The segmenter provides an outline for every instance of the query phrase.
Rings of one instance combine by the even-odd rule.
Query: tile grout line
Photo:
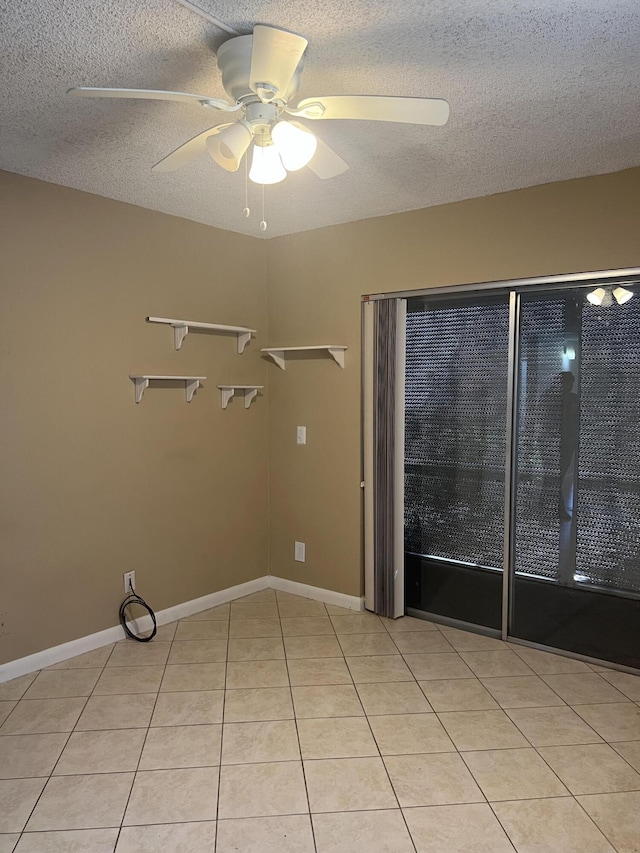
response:
[[[117,849],[124,826],[124,821],[138,773],[144,750],[149,734],[153,717],[160,693],[161,687],[166,671],[177,629],[178,620],[163,667],[163,670],[150,714],[148,723],[136,765],[136,769],[133,772],[133,777],[130,789],[127,798],[118,829],[114,851]],[[116,647],[114,646],[114,652]]]
[[[354,681],[354,688],[367,722],[368,727],[375,744],[387,778],[392,791],[397,803],[399,812],[406,828],[409,838],[414,849],[417,853],[417,847],[407,822],[405,814],[394,785],[390,776],[389,771],[374,732],[369,718],[356,685]],[[419,690],[419,685],[417,685]]]
[[[502,821],[490,801],[487,804],[502,830],[506,839],[516,853],[519,853],[515,844],[508,832]]]
[[[95,691],[100,680],[105,670],[108,666],[108,663],[114,653],[117,644],[114,644],[104,664],[100,667],[95,667],[95,669],[100,669],[100,672],[88,697],[59,697],[62,698],[85,698],[83,708],[79,713],[75,724],[71,732],[59,734],[67,734],[67,738],[57,759],[54,764],[52,769],[46,778],[45,785],[34,807],[34,810],[47,785],[53,776],[55,769],[59,764],[62,755],[68,744],[71,737],[77,730],[78,723],[90,699],[95,696],[106,697],[110,695],[134,695],[129,693],[121,694],[95,694]],[[539,752],[539,747],[534,746],[530,739],[528,738],[515,721],[510,718],[506,711],[510,709],[505,709],[498,701],[499,708],[495,710],[501,710],[506,716],[516,729],[520,732],[524,739],[529,745],[543,761],[546,767],[547,765],[554,776],[559,779],[561,784],[564,784],[558,775]],[[228,655],[230,643],[229,629],[230,621],[230,613],[227,619],[227,641],[226,639],[227,652],[225,666],[225,679],[223,691],[223,721],[221,734],[221,738],[219,768],[219,782],[220,778],[222,763],[222,742],[224,727],[224,711],[226,698],[227,680],[226,676],[228,660]],[[559,700],[563,703],[559,706],[531,706],[531,708],[538,708],[569,707],[575,714],[575,706],[571,705],[565,700],[549,685],[544,680],[537,672],[532,671],[530,676],[519,676],[522,677],[534,677],[542,681],[551,692],[558,696]],[[351,684],[355,689],[361,706],[364,712],[364,707],[357,688],[357,684],[354,683],[344,652],[344,648],[340,642],[340,635],[335,633],[335,626],[333,626],[333,621],[331,617],[332,614],[327,613],[330,623],[334,629],[334,630],[331,636],[336,637],[342,650],[342,655],[334,659],[340,659],[344,660],[351,678]],[[298,744],[303,771],[304,775],[304,762],[302,758],[302,752],[298,727],[297,716],[295,712],[295,706],[293,702],[293,697],[291,681],[289,670],[289,659],[285,652],[285,664],[287,669],[289,684],[289,691],[291,696],[292,704],[294,708],[294,717],[298,739]],[[144,742],[140,750],[140,755],[138,759],[137,769],[134,773],[134,780],[132,783],[132,787],[129,793],[129,798],[123,814],[123,820],[126,812],[134,783],[136,774],[138,772],[141,761],[142,754],[151,726],[151,720],[153,716],[153,709],[151,715],[148,726],[147,724],[146,731]],[[163,678],[167,670],[169,663],[169,656],[176,639],[176,632],[174,632],[174,637],[168,644],[170,647],[169,653],[163,667],[163,677],[161,678],[160,685],[155,692],[154,710],[159,699],[159,695]],[[577,802],[577,796],[569,792],[568,794],[558,795],[551,798],[549,797],[531,797],[523,798],[523,800],[516,800],[513,802],[518,802],[534,800],[555,799],[564,799],[571,798]],[[598,737],[597,745],[605,743],[612,748],[612,743],[621,742],[623,741],[608,741],[604,738],[601,738],[591,725],[578,714],[582,723],[587,726],[587,728],[594,732],[594,736]],[[406,666],[408,666],[405,655],[401,652],[394,639],[394,635],[388,629],[384,621],[382,624],[385,631],[392,641],[398,651],[398,655],[394,654],[393,657],[400,657]],[[634,705],[633,700],[631,700],[624,694],[620,694],[625,697],[617,702],[607,702],[595,703],[591,702],[581,703],[591,705],[595,704],[599,705],[618,704],[622,702],[626,704],[630,704]],[[416,683],[422,695],[424,695],[429,707],[431,707],[427,696],[419,683],[417,678],[409,666],[409,670],[411,673],[411,679],[406,683]],[[25,695],[40,673],[38,673],[17,702],[15,707],[17,708],[21,701],[29,701],[25,699]],[[486,690],[486,685],[484,685],[482,680],[473,670],[467,680],[473,679],[474,681],[479,682]],[[596,822],[586,811],[581,805],[582,811],[586,813],[591,823],[595,825],[598,831],[605,835]],[[391,787],[395,795],[395,790],[388,774],[384,760],[384,756],[381,755],[379,746],[378,749],[378,753],[383,762]],[[366,655],[353,655],[350,657],[365,657],[376,658],[385,657],[385,655],[373,655],[370,654]],[[370,715],[365,712],[364,714],[367,720],[368,725],[373,737],[375,743],[375,737],[371,728]],[[456,753],[464,760],[464,755],[453,742],[453,747]],[[633,770],[636,770],[627,760],[616,751],[617,755],[622,758],[625,763]],[[309,808],[310,819],[311,818],[310,801],[309,803],[308,789],[306,789],[306,775],[305,777],[305,786]],[[493,678],[498,678],[519,677],[517,676],[498,676],[484,676],[489,679]],[[458,650],[454,648],[453,653],[457,654],[460,659],[464,661],[464,659]],[[502,747],[503,750],[516,749],[521,749],[525,747]],[[278,616],[281,632],[280,636],[282,636],[282,617]],[[433,712],[442,725],[439,713],[432,709]],[[220,785],[218,785],[218,807],[219,809],[220,791]],[[428,681],[436,681],[449,680],[445,678],[443,679],[428,679]],[[470,768],[465,764],[473,779],[476,780]],[[64,774],[67,775],[103,775],[101,774]],[[367,634],[381,634],[381,632],[376,632],[372,631],[363,633]],[[502,826],[493,807],[492,812],[500,824]],[[603,682],[608,684],[616,689],[614,685],[610,685],[608,681],[601,676]],[[276,594],[276,602],[278,613],[280,612],[277,596]],[[94,667],[80,667],[79,670],[86,669],[94,669]],[[71,668],[67,670],[60,670],[63,672],[71,672],[75,668]],[[25,831],[25,827],[19,834],[20,839]],[[181,621],[186,621],[184,620],[179,620],[176,624],[176,630]],[[383,684],[388,682],[369,682],[373,684],[374,683]],[[486,797],[480,786],[480,790],[486,801]],[[404,811],[400,805],[399,808],[404,817]],[[122,822],[118,832],[118,840],[122,826]],[[245,762],[242,764],[253,763],[264,763],[262,762]],[[32,810],[27,821],[27,823],[34,811]],[[379,811],[379,809],[371,809],[367,811]],[[177,693],[186,692],[184,691],[170,691]],[[313,832],[313,821],[311,820],[312,834]],[[218,825],[216,821],[216,840],[217,838],[217,827]],[[135,668],[136,664],[132,664],[130,668]],[[511,802],[508,800],[503,800],[498,802]],[[566,746],[574,746],[577,744],[568,744]],[[142,666],[148,666],[151,664],[142,664]],[[96,731],[105,731],[105,729],[99,729]],[[476,750],[465,750],[465,752],[474,751]],[[530,706],[525,706],[525,711]],[[574,673],[567,673],[567,675],[571,675]],[[184,823],[186,821],[180,821],[180,823]],[[222,620],[213,620],[217,622]],[[423,632],[414,632],[418,634]],[[430,654],[428,652],[421,654]],[[559,746],[565,746],[563,743]],[[512,710],[521,710],[519,709],[511,709]],[[440,634],[444,634],[441,630]],[[283,639],[283,647],[284,645],[284,637]],[[138,696],[142,694],[134,694]],[[50,697],[54,699],[58,697]],[[440,712],[444,714],[448,712]],[[372,715],[376,717],[380,715]],[[8,735],[4,737],[12,737]],[[314,837],[314,845],[315,843],[315,835]],[[610,792],[602,792],[605,793],[612,793]],[[440,630],[437,625],[436,628]],[[150,693],[154,691],[147,691]],[[111,771],[112,773],[118,771]],[[14,708],[11,713],[16,709]],[[346,612],[345,615],[349,615]],[[303,633],[301,636],[305,636]],[[346,634],[342,636],[348,636]],[[116,669],[114,666],[112,669]],[[561,676],[564,673],[560,673]],[[405,820],[405,826],[406,824],[406,818]],[[492,807],[490,802],[489,805]]]
[[[62,734],[67,734],[67,738],[63,747],[50,772],[47,777],[35,777],[47,779],[19,834],[17,845],[21,842],[22,838],[27,832],[27,826],[37,807],[50,781],[54,778],[53,774],[59,762],[61,757],[69,742],[77,724],[88,703],[96,684],[105,668],[116,644],[114,644],[103,665],[100,673],[91,691],[87,697],[59,697],[62,698],[85,698],[85,701],[72,728],[68,733],[60,732]],[[32,681],[28,686],[11,713],[17,709],[21,701],[23,701],[28,690],[35,682],[40,674],[46,670],[40,670]],[[56,734],[59,732],[51,732],[43,734]]]
[[[462,757],[460,751],[444,725],[438,714],[435,710],[418,681],[417,677],[411,668],[407,663],[399,648],[396,644],[392,634],[388,629],[388,627],[383,621],[383,626],[401,655],[404,662],[411,674],[416,685],[425,699],[428,705],[431,709],[439,723],[442,727],[453,746],[455,751],[454,753],[443,753],[446,754],[456,754],[463,763],[466,768],[467,766]],[[415,849],[415,843],[404,813],[404,809],[400,806],[401,813]],[[476,783],[482,797],[483,796],[486,802],[488,802],[485,794],[480,785],[478,784],[470,770],[469,769],[470,774]],[[436,624],[437,630],[441,636],[445,636],[443,633]],[[386,764],[383,757],[383,762],[386,770]],[[479,681],[477,677],[474,672],[474,678]],[[389,780],[393,788],[393,784],[389,776]],[[458,655],[457,650],[454,650]],[[394,789],[393,789],[395,794],[395,787]]]
[[[464,759],[463,752],[459,749],[455,743],[452,738],[450,738],[456,750],[456,752],[464,763],[465,766],[469,772],[485,800],[485,801],[490,808],[493,813],[503,829],[507,838],[514,848],[515,850],[515,846],[511,840],[511,839],[499,818],[491,802],[486,795],[479,782],[472,770]],[[522,735],[529,745],[535,752],[544,762],[546,766],[549,766],[542,756],[541,756],[536,748],[526,736],[519,728],[515,722],[509,718],[512,724],[516,726]],[[549,767],[554,776],[558,779],[559,783],[568,791],[568,795],[575,801],[577,802],[576,798],[572,794],[564,783],[558,776],[553,769],[554,768]],[[483,684],[479,676],[472,670],[474,678],[481,684]],[[442,726],[443,724],[438,713],[439,712],[435,712],[438,719]],[[529,800],[532,799],[549,799],[549,797],[543,797],[539,798],[525,798]],[[509,716],[505,713],[505,710],[501,705],[500,709],[505,716]],[[466,663],[460,654],[456,651],[456,652],[464,663]],[[532,671],[532,675],[537,675],[537,674]],[[566,798],[566,795],[562,795],[562,798]],[[497,751],[495,750],[485,750],[488,751]],[[560,700],[564,702],[559,695]],[[445,632],[440,631],[441,634]],[[421,690],[419,683],[418,686]],[[475,751],[473,750],[466,750],[469,751]],[[484,749],[479,751],[485,751]],[[502,748],[505,749],[510,749],[508,748]],[[499,675],[495,677],[500,677]],[[596,822],[592,821],[594,824]],[[557,796],[560,798],[560,795]],[[404,660],[404,654],[403,657]],[[428,702],[428,696],[427,699]],[[406,659],[405,662],[406,664]],[[417,683],[417,678],[416,681]],[[547,682],[542,682],[545,683]],[[552,689],[554,688],[549,688]],[[446,731],[446,726],[445,729]],[[526,662],[525,663],[526,666]]]
[[[285,657],[285,665],[287,673],[288,683],[292,706],[293,718],[300,757],[300,762],[305,788],[305,794],[307,802],[310,829],[314,851],[318,853],[315,835],[315,830],[311,808],[305,764],[303,759],[302,748],[300,740],[300,735],[298,727],[298,720],[293,693],[293,686],[291,683],[291,675],[289,669],[289,659],[286,652],[286,646],[284,640],[283,634],[283,646]],[[282,631],[282,618],[280,614],[280,607],[276,590],[276,606],[278,611],[281,633]],[[323,605],[326,615],[329,616],[325,606]]]
[[[229,612],[227,620],[227,629],[226,648],[222,704],[220,731],[220,742],[218,772],[218,780],[216,802],[216,813],[214,833],[214,840],[213,851],[216,851],[218,844],[218,830],[220,818],[220,799],[222,775],[222,763],[225,728],[225,718],[227,683],[227,672],[228,674],[231,616],[231,607],[232,601],[229,604]]]
[[[599,826],[595,820],[587,811],[578,800],[575,796],[573,798],[577,805],[583,813],[591,823],[611,845],[613,849],[619,853],[620,849],[614,843],[612,839],[610,839],[606,832]]]
[[[418,688],[424,696],[429,706],[432,710],[453,746],[455,751],[454,753],[445,753],[448,754],[455,754],[462,762],[477,786],[480,793],[483,798],[485,803],[489,806],[488,799],[484,791],[471,770],[465,761],[460,750],[444,725],[438,713],[434,709],[424,691],[419,683],[417,678],[405,660],[405,665],[407,665],[413,676],[416,684]],[[476,681],[480,682],[480,679],[473,672],[473,676]],[[436,624],[436,626],[441,636],[445,635]],[[455,648],[455,652],[462,661],[462,659]],[[442,679],[446,681],[450,679]],[[403,811],[403,818],[405,817]],[[406,824],[406,817],[405,822]]]
[[[516,722],[509,717],[513,725],[515,725],[518,730],[533,749],[538,756],[542,759],[544,763],[550,770],[564,788],[568,791],[568,795],[559,795],[556,797],[526,798],[527,801],[538,799],[565,799],[569,798],[576,803],[587,816],[590,821],[603,836],[603,837],[607,838],[604,832],[598,827],[596,823],[581,805],[576,798],[569,789],[560,778],[553,768],[548,764],[544,758],[539,752],[538,748],[531,742],[522,729],[518,726]],[[515,844],[512,840],[494,808],[493,803],[487,799],[485,795],[488,804],[503,830],[509,841],[515,849]],[[572,706],[568,703],[560,696],[556,692],[547,682],[542,679],[539,674],[532,670],[532,674],[537,676],[548,687],[553,691],[564,704],[563,706],[554,706],[557,707],[568,707],[574,710]],[[468,768],[483,794],[484,796],[484,792],[478,782],[476,778],[470,768]],[[587,723],[583,719],[583,722],[591,728],[595,735],[599,736],[597,732]],[[481,678],[474,673],[474,675],[479,682],[482,683]],[[525,801],[524,797],[522,800],[516,800],[512,802],[521,802]],[[505,713],[505,709],[500,705],[500,709]],[[496,802],[510,802],[508,801],[493,801]],[[603,738],[602,740],[610,746]],[[601,703],[604,704],[613,704],[611,703]],[[469,767],[468,766],[465,761],[465,766]],[[606,678],[602,680],[606,682]],[[594,704],[592,703],[584,703],[587,704]],[[526,666],[526,661],[523,661],[525,664]],[[554,707],[552,706],[545,706],[548,707]],[[506,716],[508,717],[508,713]]]

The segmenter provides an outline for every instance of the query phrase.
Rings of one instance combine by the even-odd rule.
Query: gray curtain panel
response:
[[[396,299],[383,299],[375,302],[374,335],[374,415],[373,419],[374,447],[373,491],[374,497],[374,610],[377,615],[394,618],[394,527],[395,511],[394,506],[395,472],[395,435],[397,305]]]

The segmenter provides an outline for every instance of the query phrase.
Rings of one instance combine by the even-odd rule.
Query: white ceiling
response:
[[[333,94],[378,94],[446,97],[452,116],[444,128],[347,121],[315,122],[311,128],[352,166],[348,173],[323,182],[307,170],[290,175],[282,184],[265,189],[269,236],[434,205],[532,185],[640,165],[640,3],[636,0],[359,0],[295,0],[196,0],[201,7],[240,32],[250,32],[254,23],[268,23],[301,33],[309,40],[299,97]],[[244,172],[226,174],[205,153],[178,173],[153,175],[149,167],[184,141],[223,119],[224,115],[182,103],[73,99],[65,96],[66,88],[77,85],[170,89],[223,96],[213,50],[229,36],[173,0],[0,0],[0,168],[220,227],[259,236],[260,189],[249,184],[251,219],[244,220]]]

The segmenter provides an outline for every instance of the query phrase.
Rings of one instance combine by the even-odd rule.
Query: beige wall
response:
[[[122,573],[135,568],[139,592],[158,610],[267,573],[267,396],[261,397],[245,412],[240,397],[222,412],[216,384],[264,384],[268,370],[258,351],[266,342],[265,248],[262,241],[11,174],[0,172],[0,613],[9,633],[0,637],[0,663],[115,625],[123,590]],[[147,314],[253,326],[259,333],[240,357],[233,337],[190,333],[179,352],[174,351],[171,327],[145,324]],[[135,405],[130,373],[204,374],[209,378],[187,405],[183,387],[149,388],[140,405]]]
[[[158,610],[270,573],[357,596],[361,591],[360,391],[360,296],[365,293],[640,265],[640,168],[289,236],[265,242],[11,174],[0,172],[0,617],[9,633],[0,636],[0,663],[112,626],[122,597],[122,572],[136,569],[139,592]],[[176,353],[170,328],[145,324],[147,314],[247,325],[260,330],[242,357],[230,337],[191,333]],[[208,380],[189,405],[179,387],[149,389],[139,407],[133,401],[132,372],[205,374]],[[345,371],[325,356],[290,358],[284,372],[260,357],[259,347],[267,345],[347,344]],[[268,384],[268,392],[245,411],[239,398],[223,413],[216,384]],[[293,541],[307,544],[307,562],[293,562]],[[295,445],[295,426],[308,426],[308,445]]]
[[[289,362],[285,372],[269,367],[271,573],[356,596],[361,592],[360,395],[360,295],[370,293],[640,265],[640,168],[613,174],[541,186],[445,206],[347,224],[270,240],[267,244],[270,345],[348,344],[344,372],[327,358]],[[307,542],[307,563],[293,561],[293,544],[296,539]],[[303,448],[295,445],[295,425],[308,426],[308,444]]]

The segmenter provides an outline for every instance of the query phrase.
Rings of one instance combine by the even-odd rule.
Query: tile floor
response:
[[[595,853],[640,851],[640,678],[409,618],[392,622],[268,590],[161,628],[148,646],[125,640],[0,686],[0,853],[181,853],[314,853]]]

